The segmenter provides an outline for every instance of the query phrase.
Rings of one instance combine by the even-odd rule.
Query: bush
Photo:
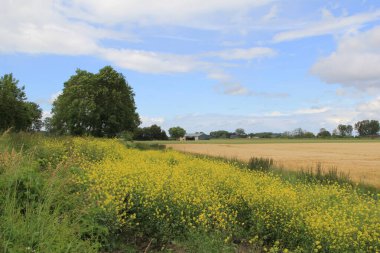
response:
[[[264,171],[269,171],[272,167],[274,163],[273,159],[269,158],[264,158],[260,157],[260,158],[253,157],[249,160],[248,164],[248,168],[249,170]]]

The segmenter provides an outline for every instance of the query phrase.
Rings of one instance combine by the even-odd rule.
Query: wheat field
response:
[[[180,144],[169,144],[166,146],[180,151],[232,158],[237,158],[246,161],[252,157],[262,157],[273,158],[278,166],[291,170],[309,169],[319,163],[325,168],[336,167],[340,172],[349,173],[350,178],[356,182],[361,182],[375,186],[380,188],[380,143],[375,142],[373,143],[287,143],[253,144],[198,144],[194,143]]]

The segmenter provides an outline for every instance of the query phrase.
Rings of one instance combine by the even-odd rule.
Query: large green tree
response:
[[[343,137],[352,136],[353,128],[351,125],[347,125],[339,124],[337,128],[339,135]]]
[[[154,124],[155,125],[149,126],[151,127],[138,128],[134,133],[133,139],[138,140],[167,140],[168,138],[166,132],[163,130],[158,126]]]
[[[6,74],[0,78],[0,131],[3,131],[12,128],[17,131],[23,130],[24,131],[39,130],[42,124],[41,119],[42,115],[42,111],[39,106],[35,103],[26,101],[28,100],[24,91],[25,87],[18,87],[18,83],[19,81],[14,78],[12,74]]]
[[[375,120],[362,120],[364,121],[360,121],[355,124],[355,128],[358,132],[360,136],[366,136],[377,135],[377,134],[380,130],[380,126],[379,121]]]
[[[186,132],[186,130],[181,127],[177,126],[178,127],[173,127],[168,130],[171,137],[177,139],[178,139],[185,136]]]
[[[134,99],[134,93],[122,74],[117,72],[111,66],[107,66],[99,70],[100,71],[95,74],[82,70],[77,70],[75,75],[71,76],[69,80],[64,83],[64,88],[62,94],[55,100],[53,104],[51,124],[51,130],[60,134],[83,135],[90,135],[98,137],[113,137],[117,134],[124,131],[134,131],[140,123],[139,115],[137,114]]]

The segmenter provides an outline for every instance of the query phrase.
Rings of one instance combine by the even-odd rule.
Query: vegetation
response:
[[[355,128],[358,132],[360,136],[372,136],[377,135],[380,130],[380,125],[379,121],[375,120],[362,120],[364,121],[360,121],[355,124]]]
[[[6,74],[0,78],[0,133],[12,127],[16,131],[24,130],[25,131],[33,131],[40,130],[42,124],[41,120],[42,112],[38,105],[35,103],[26,101],[27,99],[26,95],[24,91],[24,86],[20,87],[17,86],[19,81],[14,78],[12,74]]]
[[[171,137],[171,138],[176,139],[178,139],[185,136],[186,132],[185,129],[182,128],[178,126],[177,127],[173,127],[168,130]]]
[[[351,125],[347,125],[339,124],[337,128],[338,134],[340,136],[344,137],[348,137],[352,136],[353,128]]]
[[[232,133],[227,132],[229,131],[221,130],[217,130],[219,131],[214,131],[210,132],[210,137],[213,138],[219,138],[223,139],[230,138],[230,137]]]
[[[113,137],[124,131],[134,131],[140,123],[134,100],[134,93],[122,74],[117,72],[108,66],[101,69],[98,73],[94,74],[83,70],[77,70],[75,75],[71,76],[69,80],[65,82],[63,92],[54,102],[52,111],[53,116],[49,123],[50,130],[58,134],[83,135],[90,135],[100,137]]]
[[[380,212],[377,194],[363,194],[348,184],[326,183],[301,179],[293,181],[285,180],[273,173],[258,167],[271,166],[271,160],[253,159],[249,170],[235,163],[182,154],[172,151],[142,151],[128,148],[117,140],[73,138],[48,138],[35,135],[5,135],[0,138],[0,228],[2,232],[0,239],[1,251],[9,252],[126,252],[167,249],[194,252],[233,252],[239,247],[275,252],[377,252],[380,248],[379,232]]]
[[[331,133],[327,130],[325,128],[321,128],[318,134],[317,133],[317,137],[322,138],[327,138],[331,137]]]
[[[133,138],[135,140],[168,140],[168,137],[165,131],[161,129],[162,128],[158,126],[154,124],[153,126],[141,128],[136,129]]]

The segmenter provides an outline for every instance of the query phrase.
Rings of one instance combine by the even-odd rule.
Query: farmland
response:
[[[151,150],[143,151],[127,146],[118,140],[63,137],[57,138],[23,135],[4,136],[0,137],[0,179],[1,203],[0,207],[1,249],[5,252],[140,252],[165,250],[180,252],[378,252],[380,248],[380,211],[377,193],[361,193],[350,185],[343,185],[332,182],[325,184],[300,180],[289,182],[271,173],[245,169],[233,163],[190,155],[171,150],[155,151]]]
[[[291,170],[308,169],[316,166],[319,162],[326,169],[334,167],[343,172],[349,175],[352,180],[380,187],[380,143],[376,140],[341,140],[337,139],[329,142],[316,141],[310,140],[282,140],[276,143],[275,140],[255,140],[256,142],[247,140],[244,145],[241,141],[236,140],[220,142],[216,142],[209,144],[205,141],[201,142],[202,144],[189,143],[183,144],[167,144],[167,146],[176,150],[194,153],[231,158],[236,158],[247,161],[252,157],[262,157],[273,158],[278,167],[283,167]]]

